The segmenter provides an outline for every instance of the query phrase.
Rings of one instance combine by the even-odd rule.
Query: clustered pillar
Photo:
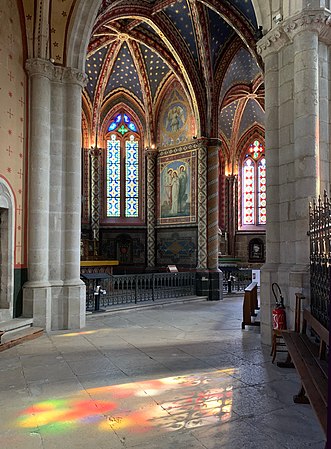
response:
[[[55,67],[50,61],[35,58],[28,60],[26,64],[30,85],[30,130],[29,153],[30,161],[29,190],[28,280],[23,289],[23,312],[25,316],[33,316],[34,325],[43,327],[47,330],[56,329],[79,328],[85,325],[85,287],[80,278],[81,174],[81,94],[86,76],[75,69]]]
[[[267,344],[271,343],[272,321],[271,311],[276,305],[271,293],[271,284],[276,281],[281,287],[285,300],[288,327],[293,329],[295,301],[295,292],[303,293],[308,305],[310,296],[309,279],[309,240],[307,233],[309,226],[309,202],[329,186],[330,181],[328,140],[329,132],[329,103],[327,99],[330,76],[328,47],[331,43],[331,31],[328,12],[307,8],[304,12],[288,18],[276,26],[258,42],[258,51],[265,61],[266,147],[267,177],[267,203],[266,264],[262,267],[261,278],[261,329],[262,341]]]

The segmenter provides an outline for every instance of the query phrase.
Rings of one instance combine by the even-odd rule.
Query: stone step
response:
[[[14,346],[29,340],[35,339],[43,334],[44,330],[43,328],[34,327],[20,328],[16,330],[12,330],[5,333],[1,336],[0,352],[10,348]]]
[[[19,329],[31,327],[33,324],[33,318],[14,318],[14,319],[7,321],[0,322],[0,331],[5,333]]]

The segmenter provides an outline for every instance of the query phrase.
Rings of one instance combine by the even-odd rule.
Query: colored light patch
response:
[[[55,336],[56,338],[71,337],[83,335],[89,335],[99,332],[96,330],[92,330],[90,331],[85,331],[73,333],[64,334]]]
[[[39,428],[45,428],[52,426],[54,431],[54,426],[55,424],[58,430],[65,430],[70,422],[72,427],[75,423],[89,423],[92,417],[96,418],[96,415],[100,415],[98,421],[102,418],[103,414],[107,413],[116,408],[115,402],[83,400],[56,400],[54,401],[48,401],[37,404],[25,410],[19,418],[18,421],[18,426],[25,428],[35,428],[37,423]]]
[[[225,422],[231,418],[232,404],[232,391],[231,378],[227,375],[233,373],[234,369],[208,373],[171,377],[89,389],[87,393],[95,399],[65,399],[51,400],[38,403],[24,410],[17,421],[17,426],[32,431],[37,428],[47,433],[61,433],[71,431],[85,425],[89,425],[102,432],[127,430],[138,434],[157,428],[165,432],[188,429]],[[217,384],[217,389],[211,386]]]

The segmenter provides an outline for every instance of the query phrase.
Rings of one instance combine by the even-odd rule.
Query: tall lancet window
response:
[[[242,225],[266,225],[266,168],[265,153],[263,145],[256,139],[249,147],[245,155],[242,165]]]
[[[128,114],[124,113],[119,113],[113,119],[108,127],[107,142],[106,169],[106,210],[107,218],[138,218],[140,207],[139,201],[140,187],[140,138],[137,127]]]

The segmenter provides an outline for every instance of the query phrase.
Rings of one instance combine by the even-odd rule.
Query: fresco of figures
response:
[[[175,161],[168,164],[164,167],[161,173],[161,217],[172,217],[190,215],[190,204],[191,200],[190,195],[190,167],[186,162],[179,160],[180,161]]]

